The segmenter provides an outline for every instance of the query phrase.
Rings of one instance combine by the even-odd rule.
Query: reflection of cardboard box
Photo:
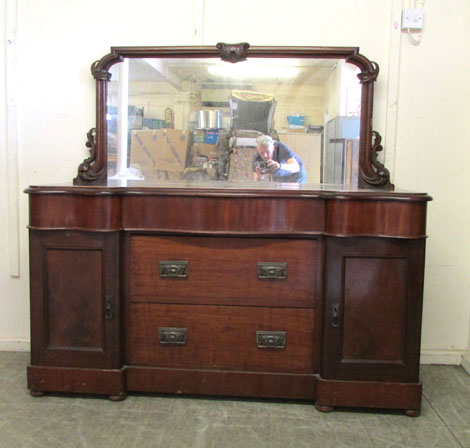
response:
[[[131,131],[131,164],[138,164],[143,174],[147,177],[159,170],[168,171],[178,173],[183,172],[186,164],[186,159],[188,147],[188,139],[189,135],[188,131],[169,129],[160,129],[156,130],[137,130]]]
[[[161,129],[157,131],[157,150],[156,157],[157,169],[175,172],[183,172],[186,165],[186,160],[188,148],[189,135],[189,131],[178,130],[174,129]]]
[[[206,156],[210,158],[218,157],[217,145],[215,144],[201,143],[194,143],[192,146],[191,154],[193,157],[196,156]]]
[[[157,172],[156,159],[156,153],[157,131],[153,130],[131,130],[131,155],[130,164],[134,166],[138,165],[142,173],[146,178],[156,173]]]

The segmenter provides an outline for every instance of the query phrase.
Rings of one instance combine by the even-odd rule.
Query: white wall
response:
[[[470,292],[470,225],[469,194],[465,193],[470,161],[469,140],[470,104],[468,76],[470,64],[467,56],[470,40],[470,3],[466,0],[454,0],[451,8],[446,0],[426,0],[424,37],[420,46],[412,46],[395,26],[402,0],[359,0],[299,1],[295,2],[243,0],[222,3],[215,0],[176,0],[172,2],[157,2],[153,0],[67,0],[17,0],[19,9],[18,48],[20,74],[19,125],[20,190],[31,184],[70,181],[75,175],[78,164],[86,157],[85,134],[94,124],[94,82],[89,72],[90,63],[107,53],[111,45],[184,45],[247,41],[253,45],[304,45],[359,46],[362,54],[379,63],[381,70],[376,86],[374,106],[374,128],[385,136],[386,157],[397,187],[429,192],[436,199],[429,205],[428,248],[422,345],[426,360],[458,362],[459,356],[469,345]],[[6,157],[4,132],[1,140],[0,181],[0,347],[25,347],[29,338],[28,272],[27,261],[27,198],[22,193],[20,198],[21,260],[21,278],[15,279],[9,277],[5,164]],[[0,120],[5,131],[5,94],[0,91]],[[1,62],[5,60],[5,37],[3,32]],[[4,76],[1,72],[0,83],[5,86]],[[5,18],[4,4],[1,19]]]
[[[447,356],[450,362],[457,357],[462,349],[469,348],[470,285],[470,197],[469,190],[470,166],[470,62],[466,56],[470,47],[470,2],[466,0],[425,0],[425,27],[422,41],[419,46],[412,46],[403,38],[401,63],[397,147],[395,165],[395,181],[401,188],[427,190],[435,199],[428,206],[428,232],[422,348],[437,359]]]

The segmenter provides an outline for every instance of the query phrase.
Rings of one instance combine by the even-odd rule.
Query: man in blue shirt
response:
[[[269,136],[263,135],[256,139],[258,153],[253,158],[253,169],[254,181],[263,180],[270,176],[272,181],[279,182],[293,182],[302,183],[306,182],[306,174],[304,166],[299,156],[294,153],[289,147],[282,143],[274,140]]]

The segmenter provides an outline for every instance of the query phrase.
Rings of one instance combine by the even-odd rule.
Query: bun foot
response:
[[[108,397],[110,401],[116,402],[123,401],[125,398],[126,400],[127,394],[125,393],[121,393],[123,394],[113,395],[109,395]]]
[[[36,397],[42,397],[47,394],[45,393],[47,392],[40,391],[30,390],[30,392],[31,396]]]
[[[316,402],[315,407],[319,412],[328,413],[333,411],[334,410],[334,406],[322,405],[317,403]]]
[[[405,410],[405,414],[410,417],[418,417],[420,414],[420,410],[408,409],[409,410]]]

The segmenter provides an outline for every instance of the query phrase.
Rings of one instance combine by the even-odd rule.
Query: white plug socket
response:
[[[423,28],[424,14],[423,9],[404,9],[402,16],[402,30],[420,30]]]

